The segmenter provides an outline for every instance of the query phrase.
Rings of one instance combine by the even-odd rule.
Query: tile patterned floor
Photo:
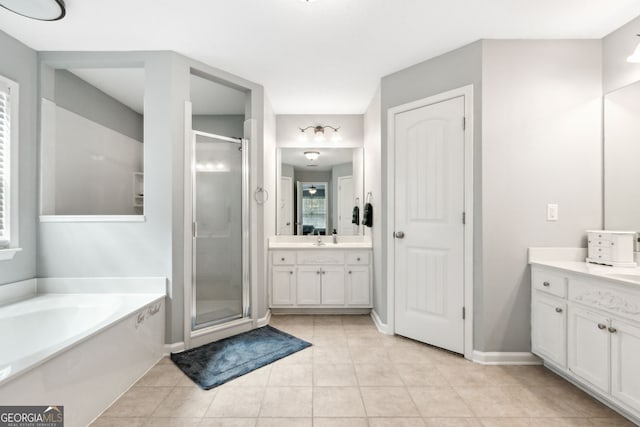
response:
[[[169,359],[163,359],[94,422],[92,426],[146,426],[311,427],[371,426],[416,427],[444,426],[449,427],[539,427],[634,426],[614,412],[542,367],[538,366],[485,366],[471,363],[456,355],[407,339],[379,334],[368,316],[273,316],[271,325],[314,343],[311,347],[209,391],[202,391],[176,368]]]

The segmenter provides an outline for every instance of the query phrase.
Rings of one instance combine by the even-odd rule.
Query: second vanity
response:
[[[640,329],[640,268],[623,268],[584,263],[585,252],[578,250],[572,256],[570,249],[530,248],[530,259],[532,278],[532,352],[541,357],[546,366],[575,383],[588,392],[626,415],[636,423],[640,422]]]
[[[333,243],[331,236],[323,236],[319,239],[303,236],[277,236],[269,239],[269,304],[272,309],[285,312],[290,311],[301,312],[314,310],[337,312],[352,310],[367,312],[372,306],[372,281],[371,277],[372,251],[370,241],[360,236],[339,236],[337,244]]]

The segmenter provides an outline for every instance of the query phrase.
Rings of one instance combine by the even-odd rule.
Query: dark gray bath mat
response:
[[[171,360],[190,378],[203,389],[210,389],[310,346],[311,344],[270,326],[266,326],[180,353],[171,353]]]

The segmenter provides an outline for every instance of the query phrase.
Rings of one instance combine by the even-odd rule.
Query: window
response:
[[[0,76],[0,248],[7,248],[15,242],[16,232],[12,233],[16,221],[13,217],[17,209],[12,203],[16,198],[17,194],[13,194],[16,186],[12,179],[18,177],[15,170],[16,166],[15,161],[17,153],[17,118],[18,84]]]

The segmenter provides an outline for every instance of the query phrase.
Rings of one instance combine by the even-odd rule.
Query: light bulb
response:
[[[334,132],[331,139],[332,141],[333,142],[337,142],[335,143],[342,141],[342,137],[340,133],[338,131],[334,131]]]
[[[317,151],[306,151],[305,150],[304,155],[308,160],[313,161],[317,160],[319,156],[320,153]]]

